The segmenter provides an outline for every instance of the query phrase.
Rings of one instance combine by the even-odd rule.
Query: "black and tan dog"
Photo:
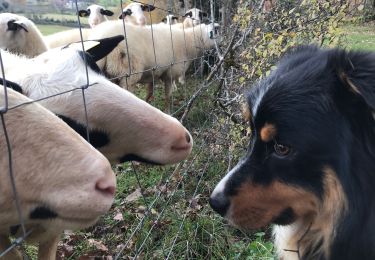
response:
[[[252,135],[246,156],[222,179],[213,192],[210,199],[211,206],[234,225],[242,229],[248,230],[260,228],[272,223],[277,254],[282,259],[335,259],[375,259],[375,76],[375,53],[351,52],[335,49],[323,50],[313,46],[303,46],[297,48],[284,57],[270,76],[257,84],[247,96],[248,110],[248,118],[252,131]]]

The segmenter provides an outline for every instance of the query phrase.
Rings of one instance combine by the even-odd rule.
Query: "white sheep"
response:
[[[181,29],[190,28],[198,25],[202,22],[204,18],[202,17],[207,17],[207,13],[203,12],[199,9],[195,8],[188,10],[183,17],[185,17],[184,21],[180,23],[178,21],[178,17],[171,15],[169,15],[163,19],[163,23],[170,24],[175,27]],[[185,73],[178,78],[179,83],[184,84],[185,84]],[[147,97],[153,97],[153,93],[151,91],[154,89],[152,87],[148,87],[148,90]],[[177,89],[175,81],[173,81],[173,89]],[[170,21],[172,22],[167,22]]]
[[[107,159],[84,140],[61,120],[37,103],[33,103],[8,110],[4,115],[6,129],[9,137],[12,159],[12,170],[15,182],[16,191],[26,230],[31,232],[26,241],[39,244],[38,259],[55,259],[56,255],[57,244],[64,229],[79,229],[86,228],[94,224],[100,216],[109,210],[113,202],[116,185],[115,176]],[[11,184],[8,160],[8,151],[2,123],[0,122],[0,246],[0,255],[11,246],[9,235],[18,237],[22,235],[19,217]],[[31,100],[11,89],[7,89],[8,104],[11,108],[27,102],[31,102]],[[22,260],[23,258],[18,250],[12,249],[0,259]],[[5,95],[4,88],[0,85],[0,103],[4,105]]]
[[[158,164],[166,164],[175,163],[187,157],[192,147],[192,139],[188,131],[174,118],[162,112],[111,82],[101,74],[95,62],[113,49],[124,37],[120,36],[109,39],[102,39],[100,44],[89,50],[94,59],[87,56],[89,81],[92,85],[85,90],[85,95],[87,102],[88,129],[90,134],[90,143],[107,157],[112,163],[116,163],[136,159],[140,161],[146,161]],[[72,48],[57,48],[48,51],[33,59],[28,59],[4,52],[3,56],[6,77],[22,86],[24,94],[33,99],[37,99],[77,88],[72,92],[42,101],[41,104],[59,116],[84,137],[86,138],[86,127],[85,110],[83,106],[81,86],[86,86],[86,68],[83,58],[84,54]]]
[[[126,23],[130,23],[136,25],[144,26],[146,23],[146,18],[144,14],[145,11],[150,12],[154,10],[155,8],[154,6],[149,4],[135,3],[131,3],[125,7],[119,17],[119,19],[124,19]]]
[[[81,41],[81,33],[82,31],[82,40],[87,40],[89,34],[91,29],[86,28],[82,28],[81,31],[78,28],[74,28],[76,29],[72,29],[59,32],[46,36],[44,36],[44,40],[47,45],[49,48],[53,48],[62,47],[74,42],[78,42]]]
[[[0,13],[0,48],[15,53],[22,54],[28,57],[33,57],[38,55],[44,52],[48,49],[46,44],[43,39],[43,37],[39,30],[32,21],[22,16],[10,13]]]
[[[102,6],[94,4],[89,6],[88,6],[86,10],[79,10],[78,12],[79,16],[84,17],[88,17],[88,22],[91,28],[92,28],[101,23],[108,20],[107,16],[113,16],[114,13],[111,11],[106,9]]]
[[[154,77],[163,81],[165,85],[165,108],[169,113],[169,103],[171,92],[172,82],[184,74],[194,58],[196,58],[202,54],[204,50],[210,49],[214,46],[215,26],[202,24],[194,27],[183,30],[168,25],[156,24],[152,26],[153,34],[152,38],[151,26],[140,27],[127,24],[126,27],[127,37],[126,41],[121,42],[119,46],[104,59],[98,63],[109,78],[117,78],[119,85],[132,91],[135,83],[152,83]],[[123,32],[123,24],[118,21],[108,21],[97,26],[88,37],[93,39],[112,36]],[[132,74],[128,79],[124,76],[131,73]],[[154,55],[154,51],[153,46],[155,46],[156,58]]]
[[[125,90],[120,88],[101,75],[95,61],[110,52],[123,37],[116,37],[109,39],[104,39],[85,53],[74,48],[55,49],[50,50],[35,58],[29,59],[6,52],[2,52],[6,78],[20,85],[19,90],[25,95],[35,100],[66,92],[39,102],[43,106],[65,121],[68,125],[85,138],[88,129],[90,136],[90,143],[113,163],[135,160],[158,164],[174,163],[186,158],[192,149],[192,140],[190,134],[176,119],[165,114]],[[98,173],[110,175],[110,168],[102,157],[96,159],[92,157],[93,148],[84,143],[81,138],[76,137],[69,141],[73,131],[64,131],[67,141],[56,134],[54,121],[40,113],[41,123],[37,124],[19,117],[13,122],[25,122],[24,127],[8,128],[13,135],[18,133],[24,139],[18,148],[15,159],[22,155],[19,166],[23,171],[43,173],[43,178],[33,179],[31,174],[23,176],[19,186],[28,186],[21,192],[22,198],[34,198],[33,194],[28,194],[35,185],[42,194],[29,202],[30,206],[24,211],[33,213],[38,206],[33,204],[39,198],[45,200],[45,206],[58,215],[47,219],[33,219],[33,224],[26,221],[27,229],[34,229],[30,236],[31,241],[40,243],[39,259],[55,259],[58,239],[62,230],[80,228],[91,225],[96,221],[89,216],[97,216],[108,210],[113,199],[114,187],[114,176],[104,179],[88,177]],[[0,196],[0,250],[5,249],[9,246],[9,229],[19,224],[14,211],[9,216],[7,205],[12,205],[10,196]],[[86,58],[90,85],[85,91],[88,124],[87,128],[81,87],[87,85],[85,59]],[[31,142],[47,144],[51,147],[43,146],[43,151],[30,153],[28,149],[35,146]],[[54,152],[57,148],[68,149],[64,154],[70,159],[68,167],[64,167],[65,159],[59,157],[59,152]],[[82,205],[77,214],[76,204],[70,205],[65,202],[78,203],[77,198],[81,198],[80,202],[85,203],[87,198],[96,202]],[[75,149],[82,142],[92,150],[87,152],[88,148],[82,149],[82,154],[78,155]],[[43,180],[54,174],[60,178],[51,184]],[[0,185],[0,192],[9,190],[9,183],[2,181]],[[32,167],[40,158],[44,159],[36,168]],[[1,168],[0,176],[7,172],[5,167]],[[74,185],[60,185],[73,181]],[[98,190],[98,194],[87,195],[89,191],[93,193]],[[55,186],[61,186],[62,195]],[[9,259],[14,259],[17,253],[13,253]],[[100,194],[105,195],[108,199],[100,198]],[[2,156],[8,154],[0,149]],[[75,222],[81,219],[85,217],[85,221]],[[63,174],[66,169],[70,174]],[[74,168],[77,162],[80,167]],[[2,180],[6,180],[5,176],[1,176]],[[71,209],[70,213],[63,210]],[[48,161],[48,167],[43,168]],[[70,219],[60,219],[64,216]],[[91,186],[94,190],[88,190]],[[3,149],[7,146],[2,144]]]

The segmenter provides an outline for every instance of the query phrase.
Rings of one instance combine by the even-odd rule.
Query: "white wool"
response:
[[[44,40],[48,46],[50,48],[63,47],[71,43],[81,41],[81,31],[82,33],[82,40],[87,40],[89,34],[91,29],[82,28],[80,33],[80,30],[76,28],[77,29],[72,29],[55,33],[47,36],[44,36]]]
[[[113,77],[124,76],[130,72],[135,74],[130,76],[128,80],[124,77],[120,79],[120,86],[126,89],[132,90],[136,83],[153,83],[153,75],[156,79],[160,79],[164,82],[166,89],[167,108],[168,106],[171,93],[172,82],[177,79],[186,72],[193,59],[198,57],[206,50],[214,47],[214,39],[210,38],[214,33],[213,25],[207,25],[203,24],[182,30],[173,26],[162,24],[155,24],[148,26],[142,27],[126,24],[127,41],[122,41],[106,58],[99,61],[99,65],[109,77]],[[109,21],[101,24],[93,30],[89,37],[93,39],[112,36],[124,33],[123,25],[121,21]],[[159,66],[152,75],[150,70],[158,65]],[[128,57],[130,60],[130,67],[129,69]],[[151,28],[153,31],[153,39],[152,34]],[[155,46],[155,51],[152,47]]]

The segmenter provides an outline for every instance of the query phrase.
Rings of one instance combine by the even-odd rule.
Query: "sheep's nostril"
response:
[[[185,135],[187,143],[190,143],[191,139],[190,135],[187,131],[185,134]]]
[[[102,179],[97,182],[95,186],[96,190],[101,191],[99,192],[106,194],[104,195],[114,196],[116,188],[114,186],[104,179]]]

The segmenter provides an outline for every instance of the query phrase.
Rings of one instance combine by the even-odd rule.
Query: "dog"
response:
[[[247,117],[252,133],[246,154],[234,168],[219,182],[210,197],[209,203],[214,210],[223,216],[233,225],[245,230],[253,230],[273,224],[274,243],[277,256],[282,260],[297,259],[339,260],[352,259],[375,259],[375,53],[354,51],[347,51],[340,49],[322,49],[310,45],[296,47],[282,58],[274,71],[266,78],[256,83],[247,96]]]

